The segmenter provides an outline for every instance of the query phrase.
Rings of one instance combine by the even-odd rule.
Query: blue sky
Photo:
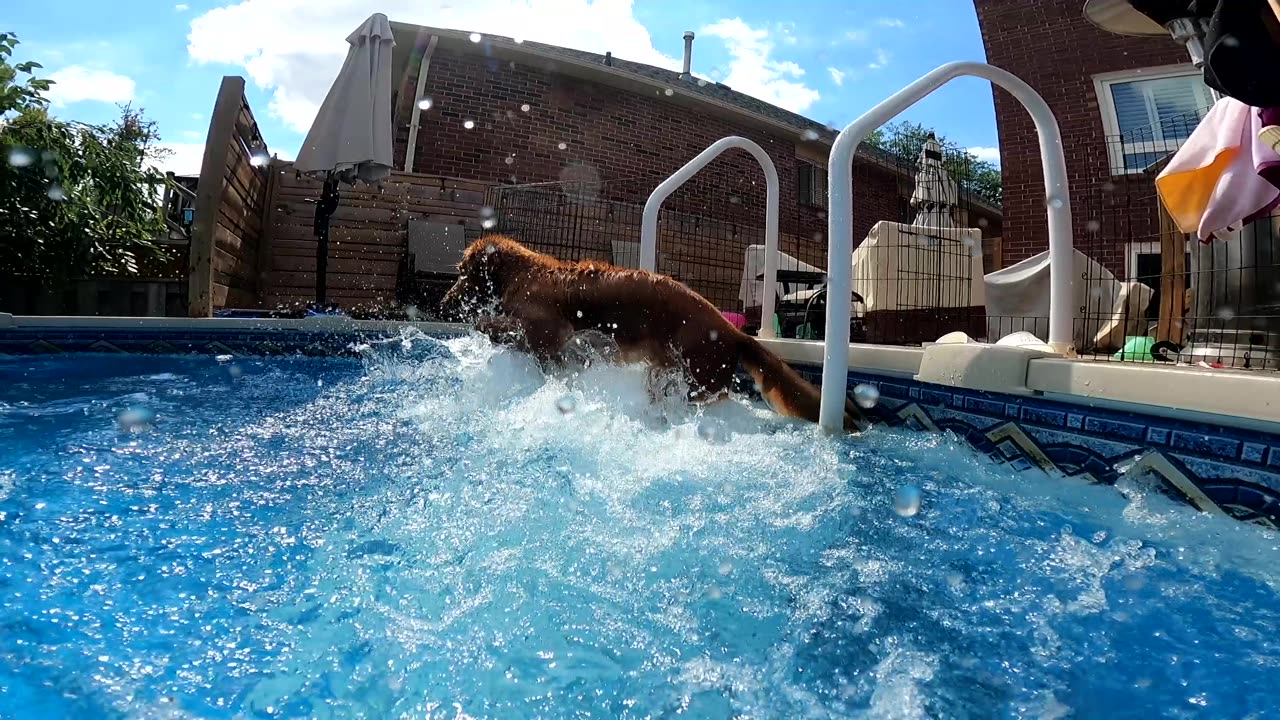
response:
[[[384,12],[393,20],[521,37],[678,68],[684,30],[695,30],[694,72],[828,124],[840,126],[942,62],[985,59],[973,5],[965,0],[915,0],[893,3],[858,0],[794,0],[790,3],[695,0],[191,0],[184,3],[68,0],[58,3],[16,3],[6,10],[3,29],[20,35],[19,59],[34,59],[46,65],[43,74],[59,81],[54,110],[63,117],[93,122],[114,118],[114,102],[132,101],[158,123],[164,141],[175,153],[167,165],[182,173],[197,168],[209,113],[222,75],[247,76],[248,94],[271,150],[292,158],[346,51],[346,34],[371,12]],[[932,127],[989,160],[997,139],[990,85],[975,79],[956,80],[903,115]]]

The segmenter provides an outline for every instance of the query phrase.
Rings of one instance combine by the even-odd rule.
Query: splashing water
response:
[[[1270,682],[1280,666],[1277,539],[1256,528],[1195,513],[1125,475],[1120,490],[1002,470],[941,435],[872,431],[855,440],[831,438],[743,401],[723,401],[698,411],[675,399],[653,402],[646,370],[602,364],[549,377],[523,355],[498,350],[476,336],[441,342],[411,333],[368,345],[364,360],[238,357],[239,381],[216,358],[76,356],[16,359],[0,364],[0,704],[12,717],[806,717],[1098,717],[1124,706],[1155,716],[1263,717],[1275,704]],[[165,420],[143,435],[119,434],[115,412],[141,403]],[[906,484],[928,496],[928,509],[907,520],[893,512],[895,494]],[[696,429],[713,421],[732,433],[709,444]],[[562,414],[556,400],[577,397],[574,413]]]

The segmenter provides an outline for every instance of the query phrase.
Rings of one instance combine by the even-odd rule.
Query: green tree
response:
[[[141,263],[162,257],[165,249],[154,241],[165,228],[155,193],[164,177],[150,165],[161,156],[155,124],[146,120],[141,112],[125,105],[117,122],[105,126],[62,120],[49,114],[46,94],[52,82],[33,75],[40,65],[34,62],[10,63],[18,39],[13,34],[0,32],[0,275],[40,276],[56,283],[76,276],[137,274]]]
[[[979,159],[965,149],[948,142],[946,138],[930,128],[904,119],[877,129],[866,141],[870,145],[892,153],[908,162],[914,162],[919,155],[926,141],[931,135],[936,138],[943,150],[943,165],[963,190],[968,191],[997,206],[1002,202],[1002,177],[1000,169],[993,163]]]

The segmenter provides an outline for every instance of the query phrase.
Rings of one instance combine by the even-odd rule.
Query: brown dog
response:
[[[441,303],[443,310],[458,319],[475,321],[475,327],[497,343],[514,346],[545,362],[556,362],[575,332],[598,331],[614,339],[624,362],[643,362],[656,369],[682,369],[694,401],[714,401],[728,392],[739,363],[748,370],[768,404],[779,414],[818,422],[820,391],[753,338],[738,330],[708,301],[672,279],[646,271],[625,269],[595,262],[567,263],[534,251],[504,236],[489,236],[469,245],[459,265],[459,277]],[[868,423],[855,405],[846,400],[845,430],[864,430]]]

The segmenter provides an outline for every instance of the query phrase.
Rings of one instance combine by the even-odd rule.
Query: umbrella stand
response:
[[[327,260],[329,233],[331,216],[340,204],[337,174],[330,171],[327,175],[315,212],[314,233],[317,238],[316,263],[316,311],[322,311],[327,302]]]

